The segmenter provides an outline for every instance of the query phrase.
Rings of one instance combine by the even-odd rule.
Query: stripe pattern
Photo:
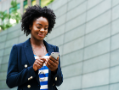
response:
[[[43,67],[40,68],[38,72],[40,84],[41,85],[40,90],[48,90],[48,78],[49,70],[47,66],[46,66],[44,62]],[[35,55],[34,55],[35,59],[39,57]],[[49,56],[48,53],[44,56]]]

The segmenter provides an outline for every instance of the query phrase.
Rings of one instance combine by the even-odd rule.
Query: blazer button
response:
[[[55,77],[55,81],[57,81],[57,77]]]
[[[33,76],[32,76],[27,79],[29,80],[33,79]]]
[[[33,77],[34,76],[29,77],[32,79]]]
[[[31,85],[27,85],[27,88],[31,88]]]
[[[29,65],[25,64],[24,67],[27,68],[28,66]]]

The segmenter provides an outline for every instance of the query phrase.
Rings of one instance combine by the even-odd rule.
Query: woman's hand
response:
[[[48,56],[50,57],[45,61],[46,66],[54,73],[56,73],[58,67],[59,61],[59,57],[56,59],[55,60],[52,56]]]
[[[46,60],[46,59],[42,57],[38,57],[40,58],[36,59],[33,65],[34,72],[35,71],[36,71],[41,68]]]

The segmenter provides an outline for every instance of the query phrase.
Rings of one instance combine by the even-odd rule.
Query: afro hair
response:
[[[46,6],[42,8],[40,6],[36,5],[34,6],[29,6],[26,10],[26,11],[23,15],[21,20],[22,24],[21,26],[22,30],[22,32],[23,30],[27,37],[31,32],[31,29],[30,31],[29,26],[32,26],[33,25],[33,21],[42,16],[43,17],[47,18],[48,22],[49,22],[48,33],[50,33],[51,32],[53,27],[54,27],[56,17],[53,11],[54,10],[50,10],[52,9],[46,7]]]

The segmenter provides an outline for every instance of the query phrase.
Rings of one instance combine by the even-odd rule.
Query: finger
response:
[[[38,59],[36,60],[43,63],[47,60],[42,59]]]
[[[46,58],[44,57],[39,58],[42,60],[46,60]]]
[[[49,60],[54,61],[52,62],[57,63],[57,60],[52,57],[50,57]]]
[[[40,59],[37,59],[34,61],[43,63],[44,61]]]
[[[47,67],[48,65],[49,69],[53,69],[54,68],[53,65],[51,65],[48,61],[47,63]]]
[[[51,56],[48,58],[55,61],[56,59]]]
[[[38,57],[40,58],[37,58],[37,60],[41,60],[46,61],[46,58],[42,57]]]
[[[49,57],[50,56],[43,56],[44,59],[45,57],[46,61]]]
[[[48,62],[51,66],[56,67],[57,63],[56,63],[51,60],[48,61]]]
[[[57,58],[57,62],[59,59],[59,55]]]
[[[41,61],[37,61],[35,62],[41,66],[43,65],[43,62]]]
[[[37,68],[37,70],[41,68],[43,66],[38,64],[38,63],[35,63],[35,65]]]

